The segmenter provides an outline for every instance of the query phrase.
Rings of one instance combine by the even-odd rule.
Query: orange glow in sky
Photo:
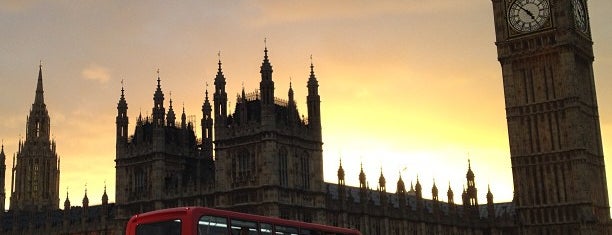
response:
[[[91,204],[100,204],[105,181],[110,201],[115,201],[115,125],[116,107],[124,80],[131,134],[138,114],[150,115],[157,76],[155,71],[159,68],[167,106],[170,91],[177,111],[184,105],[187,114],[200,121],[206,83],[212,84],[220,50],[231,108],[243,83],[247,92],[258,89],[265,37],[274,71],[275,96],[285,99],[291,79],[300,113],[306,115],[306,84],[312,55],[321,96],[324,151],[324,177],[327,182],[337,182],[336,171],[341,157],[348,185],[358,185],[359,166],[362,162],[370,187],[375,188],[382,169],[387,182],[387,191],[394,192],[399,173],[408,184],[419,178],[426,198],[431,198],[431,187],[434,180],[444,201],[449,183],[459,202],[469,157],[475,174],[479,197],[483,203],[489,183],[496,202],[512,201],[513,187],[506,125],[501,69],[497,60],[491,2],[446,0],[316,1],[74,1],[10,0],[0,2],[0,28],[4,29],[0,48],[0,139],[4,141],[8,170],[12,166],[12,155],[17,152],[19,138],[25,136],[26,117],[34,100],[39,59],[43,61],[45,100],[51,119],[51,132],[57,143],[57,151],[61,159],[60,206],[64,201],[68,189],[72,205],[80,205],[86,185]],[[588,1],[595,54],[594,66],[605,158],[608,168],[608,188],[612,188],[612,92],[612,43],[612,30],[608,16],[612,1]],[[10,194],[10,170],[6,171],[7,205]]]

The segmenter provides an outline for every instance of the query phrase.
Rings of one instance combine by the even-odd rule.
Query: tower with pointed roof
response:
[[[235,109],[228,112],[225,88],[225,78],[221,69],[221,61],[215,78],[214,109],[215,116],[214,125],[215,185],[218,190],[226,193],[217,198],[221,206],[235,208],[231,205],[241,205],[238,210],[246,212],[289,218],[302,218],[307,221],[322,221],[323,216],[317,207],[322,206],[324,194],[322,149],[322,141],[319,128],[311,125],[310,116],[313,111],[308,111],[309,119],[301,119],[297,108],[293,90],[293,82],[289,82],[287,97],[275,97],[275,84],[269,51],[266,45],[264,49],[263,60],[260,69],[259,89],[251,92],[246,92],[244,86],[241,93],[237,93]],[[286,202],[277,200],[273,195],[299,195],[299,201],[291,205]],[[319,93],[309,85],[310,96],[307,100],[308,105],[313,102],[311,97]],[[312,77],[307,83],[313,84]],[[311,65],[311,74],[314,69]]]
[[[465,200],[464,204],[465,212],[466,213],[471,216],[478,216],[479,213],[478,204],[477,189],[475,185],[475,175],[471,168],[471,162],[468,158],[468,170],[466,174],[467,186],[467,188],[465,192]]]
[[[213,150],[213,126],[212,107],[209,100],[208,85],[207,83],[204,102],[202,106],[202,114],[203,114],[201,122],[202,134],[202,150],[206,153],[203,153],[207,156],[212,156]]]
[[[176,125],[176,117],[172,99],[170,99],[168,112],[165,113],[163,92],[160,75],[157,71],[157,84],[153,97],[153,107],[152,117],[139,117],[132,136],[127,137],[128,121],[127,106],[123,86],[117,107],[117,139],[116,164],[116,203],[120,205],[119,216],[124,218],[136,213],[175,206],[175,203],[169,203],[164,198],[177,196],[188,188],[190,192],[195,192],[199,189],[209,187],[213,183],[212,156],[209,151],[205,153],[196,137],[193,123],[187,122],[184,110],[181,116],[181,125]]]
[[[16,162],[13,169],[14,177],[12,180],[14,186],[11,190],[10,210],[40,211],[59,208],[59,162],[55,142],[50,137],[50,119],[44,99],[42,68],[42,64],[39,69],[35,99],[27,119],[25,141],[21,144],[16,156]]]
[[[571,234],[612,234],[609,199],[602,142],[593,64],[595,60],[591,30],[588,4],[597,1],[579,0],[549,0],[527,1],[492,0],[498,59],[502,72],[499,79],[503,81],[505,108],[517,212],[521,234],[552,234],[560,232],[559,227]]]
[[[310,74],[307,85],[308,89],[307,101],[308,115],[308,126],[311,131],[316,133],[320,139],[321,137],[321,127],[320,98],[318,88],[319,84],[314,71],[314,66],[312,62],[312,57],[311,55]]]
[[[154,93],[153,99],[154,101],[154,105],[152,109],[152,113],[153,123],[154,125],[159,127],[164,125],[165,116],[164,99],[164,95],[161,88],[161,80],[159,72],[159,68],[157,71],[157,87]]]

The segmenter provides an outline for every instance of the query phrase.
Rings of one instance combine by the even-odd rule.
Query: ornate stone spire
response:
[[[87,187],[85,187],[85,191],[84,196],[82,202],[83,207],[85,208],[89,206],[89,200],[87,196]]]
[[[468,159],[468,170],[466,174],[466,177],[468,181],[472,180],[473,181],[475,177],[475,176],[471,168],[471,161],[472,160]]]
[[[381,172],[379,178],[379,187],[381,191],[386,191],[386,180],[383,174],[383,170],[381,166]]]
[[[405,193],[406,191],[405,184],[403,180],[401,174],[401,170],[399,173],[399,178],[397,184],[397,193]]]
[[[187,124],[186,123],[186,115],[185,111],[184,102],[182,106],[181,122],[181,128],[184,129],[185,129]]]
[[[342,166],[342,159],[340,159],[340,162],[339,167],[337,172],[338,180],[338,184],[341,185],[345,185],[345,174],[344,170]]]
[[[422,199],[422,187],[420,183],[418,175],[417,174],[417,178],[415,188],[416,197],[419,199]]]
[[[361,165],[359,177],[360,187],[361,189],[365,189],[367,187],[366,182],[366,176],[363,170],[363,163],[361,163]]]
[[[39,66],[39,72],[38,76],[36,93],[35,98],[35,104],[44,104],[44,93],[43,86],[42,67],[42,61]]]
[[[261,78],[260,85],[260,89],[262,105],[274,105],[274,83],[272,77],[273,70],[268,58],[268,50],[266,44],[264,52],[264,59],[260,68]],[[263,116],[267,114],[262,113]],[[268,112],[272,112],[271,110]],[[268,114],[271,115],[273,114]],[[272,117],[274,116],[269,116]]]
[[[164,124],[165,114],[165,110],[163,106],[164,99],[164,95],[161,88],[161,82],[159,70],[158,68],[157,73],[157,87],[153,98],[154,102],[153,113],[153,121],[155,126],[163,126]]]
[[[54,208],[60,208],[59,183],[59,178],[58,157],[56,151],[55,142],[51,140],[50,129],[50,118],[44,100],[44,96],[42,76],[42,67],[40,64],[35,99],[27,119],[26,130],[26,137],[24,142],[20,141],[18,153],[16,155],[16,162],[12,181],[14,190],[11,194],[10,207],[11,210],[21,210],[36,211]]]
[[[106,182],[104,186],[104,191],[102,197],[102,205],[107,205],[108,203],[108,196],[106,190]]]
[[[173,109],[172,92],[170,92],[169,107],[169,109],[167,115],[167,126],[171,126],[174,127],[175,125],[176,117],[175,113]]]
[[[434,201],[438,201],[438,189],[435,182],[435,178],[433,181],[432,192],[432,198]]]
[[[66,193],[66,198],[64,204],[64,210],[69,210],[71,206],[70,203],[68,191],[68,187]]]
[[[493,195],[490,189],[490,185],[488,185],[488,191],[486,196],[487,198],[487,202],[488,204],[492,204],[493,202]]]
[[[264,53],[264,59],[262,63],[261,69],[260,71],[262,75],[262,80],[270,80],[272,79],[271,74],[272,74],[273,70],[268,58],[267,39],[264,39],[265,46]],[[269,75],[271,76],[263,76],[265,75]]]
[[[449,180],[448,192],[447,190],[448,203],[450,204],[454,204],[454,194],[452,190],[450,185],[450,181]]]

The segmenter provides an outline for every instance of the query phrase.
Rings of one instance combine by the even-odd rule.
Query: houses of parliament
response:
[[[272,62],[265,47],[260,71],[261,78],[258,89],[248,93],[244,87],[236,99],[234,110],[229,110],[225,76],[219,59],[212,92],[205,90],[202,102],[202,119],[197,123],[188,120],[185,111],[175,111],[171,98],[166,102],[159,71],[153,91],[153,105],[150,117],[128,113],[129,90],[121,88],[117,105],[116,126],[116,202],[109,203],[107,194],[99,195],[101,205],[90,205],[87,192],[80,204],[65,199],[61,209],[59,192],[60,166],[55,141],[51,139],[49,115],[44,101],[43,68],[39,67],[35,98],[27,119],[25,140],[21,140],[9,172],[3,145],[0,154],[0,234],[122,234],[127,220],[134,214],[165,208],[184,206],[203,206],[358,229],[364,234],[612,234],[604,160],[592,63],[594,59],[586,0],[492,0],[497,50],[502,72],[515,197],[511,202],[494,203],[491,190],[479,204],[474,174],[468,161],[466,172],[466,184],[457,203],[453,191],[449,186],[445,198],[434,183],[429,191],[417,181],[409,189],[401,177],[388,182],[398,185],[396,192],[386,192],[387,180],[381,171],[375,189],[369,187],[364,169],[359,172],[359,186],[345,185],[345,172],[341,163],[337,171],[337,183],[323,182],[323,163],[321,105],[314,65],[304,72],[307,78],[306,117],[298,112],[292,85],[283,96],[276,93]],[[11,176],[9,208],[3,204],[7,195],[5,181],[7,174]],[[201,128],[202,137],[196,137],[196,128]],[[424,199],[427,193],[433,199]]]

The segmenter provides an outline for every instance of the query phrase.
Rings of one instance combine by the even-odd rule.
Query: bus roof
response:
[[[178,207],[176,208],[171,208],[158,210],[135,215],[131,218],[129,224],[133,223],[150,222],[162,221],[165,220],[182,218],[186,216],[191,217],[200,217],[204,215],[210,215],[242,220],[286,226],[293,226],[308,229],[313,229],[329,232],[336,232],[352,234],[361,234],[356,230],[331,226],[284,219],[273,217],[264,216],[217,209],[202,207]]]

